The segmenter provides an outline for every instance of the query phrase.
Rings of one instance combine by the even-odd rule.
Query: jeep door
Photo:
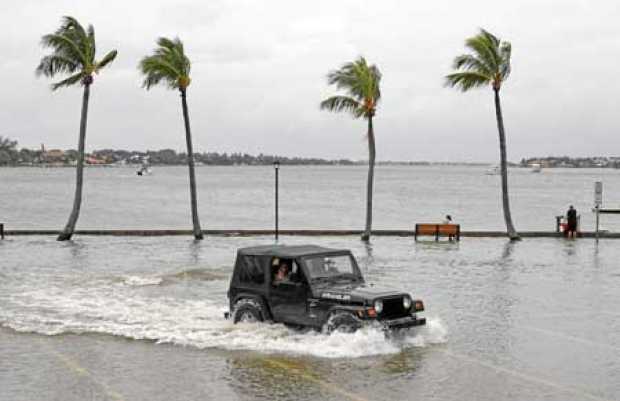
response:
[[[311,324],[308,320],[307,315],[307,300],[309,292],[309,287],[302,271],[296,261],[291,260],[287,261],[292,268],[290,279],[278,282],[275,279],[275,271],[272,273],[269,285],[269,301],[270,307],[273,317],[276,322],[291,323],[306,325]]]

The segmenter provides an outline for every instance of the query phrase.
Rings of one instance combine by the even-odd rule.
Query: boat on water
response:
[[[139,176],[143,176],[150,175],[152,174],[152,170],[150,166],[149,157],[150,156],[143,156],[141,159],[141,164],[140,168],[135,172]]]
[[[137,175],[140,176],[151,175],[152,173],[152,169],[147,165],[142,165],[136,172]]]
[[[532,163],[531,165],[530,163],[531,172],[534,173],[540,173],[542,169],[542,168],[541,164],[537,163]]]

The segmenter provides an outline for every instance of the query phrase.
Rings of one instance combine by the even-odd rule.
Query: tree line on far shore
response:
[[[116,59],[117,51],[112,49],[101,59],[96,58],[95,30],[91,24],[84,28],[74,17],[65,16],[57,30],[42,37],[42,45],[52,51],[41,59],[35,74],[53,78],[60,74],[66,77],[51,84],[52,90],[79,85],[83,87],[82,103],[76,165],[76,185],[72,211],[65,227],[58,236],[59,241],[69,240],[73,235],[81,207],[85,153],[85,143],[90,91],[95,76]],[[493,92],[496,119],[499,137],[501,184],[501,197],[508,238],[512,240],[520,239],[512,221],[509,204],[505,131],[499,93],[511,70],[511,44],[480,28],[479,34],[464,40],[468,52],[453,59],[453,72],[444,76],[444,85],[466,92],[477,87],[491,88]],[[327,83],[335,87],[337,93],[318,103],[322,110],[349,113],[353,118],[366,120],[366,137],[368,144],[368,166],[365,228],[361,238],[368,242],[372,232],[373,192],[376,145],[373,121],[376,116],[381,98],[381,73],[378,67],[361,57],[327,73]],[[155,86],[162,85],[179,93],[185,131],[186,155],[189,176],[190,202],[194,238],[200,241],[203,237],[198,215],[195,164],[187,98],[187,91],[192,81],[190,75],[191,63],[179,38],[160,37],[156,41],[156,46],[150,55],[143,57],[138,64],[138,69],[143,78],[143,87],[147,90]]]
[[[276,161],[283,165],[365,165],[367,161],[354,161],[347,159],[330,159],[307,157],[292,157],[260,154],[256,155],[238,152],[227,153],[209,152],[197,152],[193,154],[196,164],[225,166],[244,165],[254,165],[258,166],[271,165]],[[85,154],[85,164],[137,164],[164,165],[187,165],[187,154],[170,149],[139,151],[134,151],[111,149],[100,149]],[[0,166],[27,166],[47,164],[60,165],[75,165],[79,154],[75,149],[63,150],[52,150],[48,151],[27,149],[28,148],[17,149],[17,142],[0,137]]]
[[[292,157],[260,154],[256,155],[238,152],[197,152],[193,155],[197,164],[220,166],[234,166],[238,165],[257,166],[270,166],[276,161],[283,165],[340,165],[344,166],[355,165],[367,165],[367,160],[329,159],[310,157]],[[18,141],[0,136],[0,166],[33,166],[50,164],[71,166],[75,164],[78,155],[76,149],[42,151],[25,148],[18,149]],[[149,150],[143,151],[116,149],[101,149],[86,153],[85,158],[87,165],[90,159],[106,164],[121,164],[136,165],[146,163],[153,165],[185,165],[187,161],[187,154],[170,149]],[[508,162],[509,166],[526,168],[536,164],[544,168],[613,168],[620,169],[620,157],[591,156],[587,157],[548,156],[523,158],[519,163]],[[377,165],[398,165],[421,166],[439,165],[470,166],[487,166],[489,163],[479,162],[401,161],[377,161]]]

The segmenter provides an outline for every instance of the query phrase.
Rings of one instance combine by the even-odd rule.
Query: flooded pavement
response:
[[[336,333],[330,336],[311,331],[297,331],[280,325],[250,324],[233,325],[222,317],[227,307],[226,293],[236,248],[273,242],[271,238],[208,237],[200,243],[183,237],[134,238],[78,237],[71,243],[57,243],[53,237],[14,237],[0,242],[0,400],[369,400],[620,400],[620,287],[620,248],[615,240],[603,240],[597,245],[593,240],[529,239],[514,244],[502,239],[465,239],[458,243],[413,242],[412,238],[377,238],[367,247],[355,237],[285,238],[280,242],[288,244],[310,243],[352,249],[368,281],[406,290],[425,301],[428,326],[390,339],[371,327],[353,334]]]

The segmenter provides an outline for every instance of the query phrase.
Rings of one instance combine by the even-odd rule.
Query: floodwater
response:
[[[201,243],[185,237],[135,238],[82,236],[61,244],[52,237],[12,237],[0,242],[0,400],[23,401],[29,400],[404,400],[620,400],[620,281],[620,248],[615,240],[526,239],[514,244],[501,239],[464,238],[460,243],[413,242],[412,238],[377,238],[366,246],[355,237],[283,238],[285,244],[311,243],[353,250],[368,281],[406,290],[425,301],[428,326],[392,339],[371,328],[353,334],[300,332],[275,324],[232,324],[222,318],[227,306],[226,293],[236,248],[274,242],[269,238],[206,237]]]

